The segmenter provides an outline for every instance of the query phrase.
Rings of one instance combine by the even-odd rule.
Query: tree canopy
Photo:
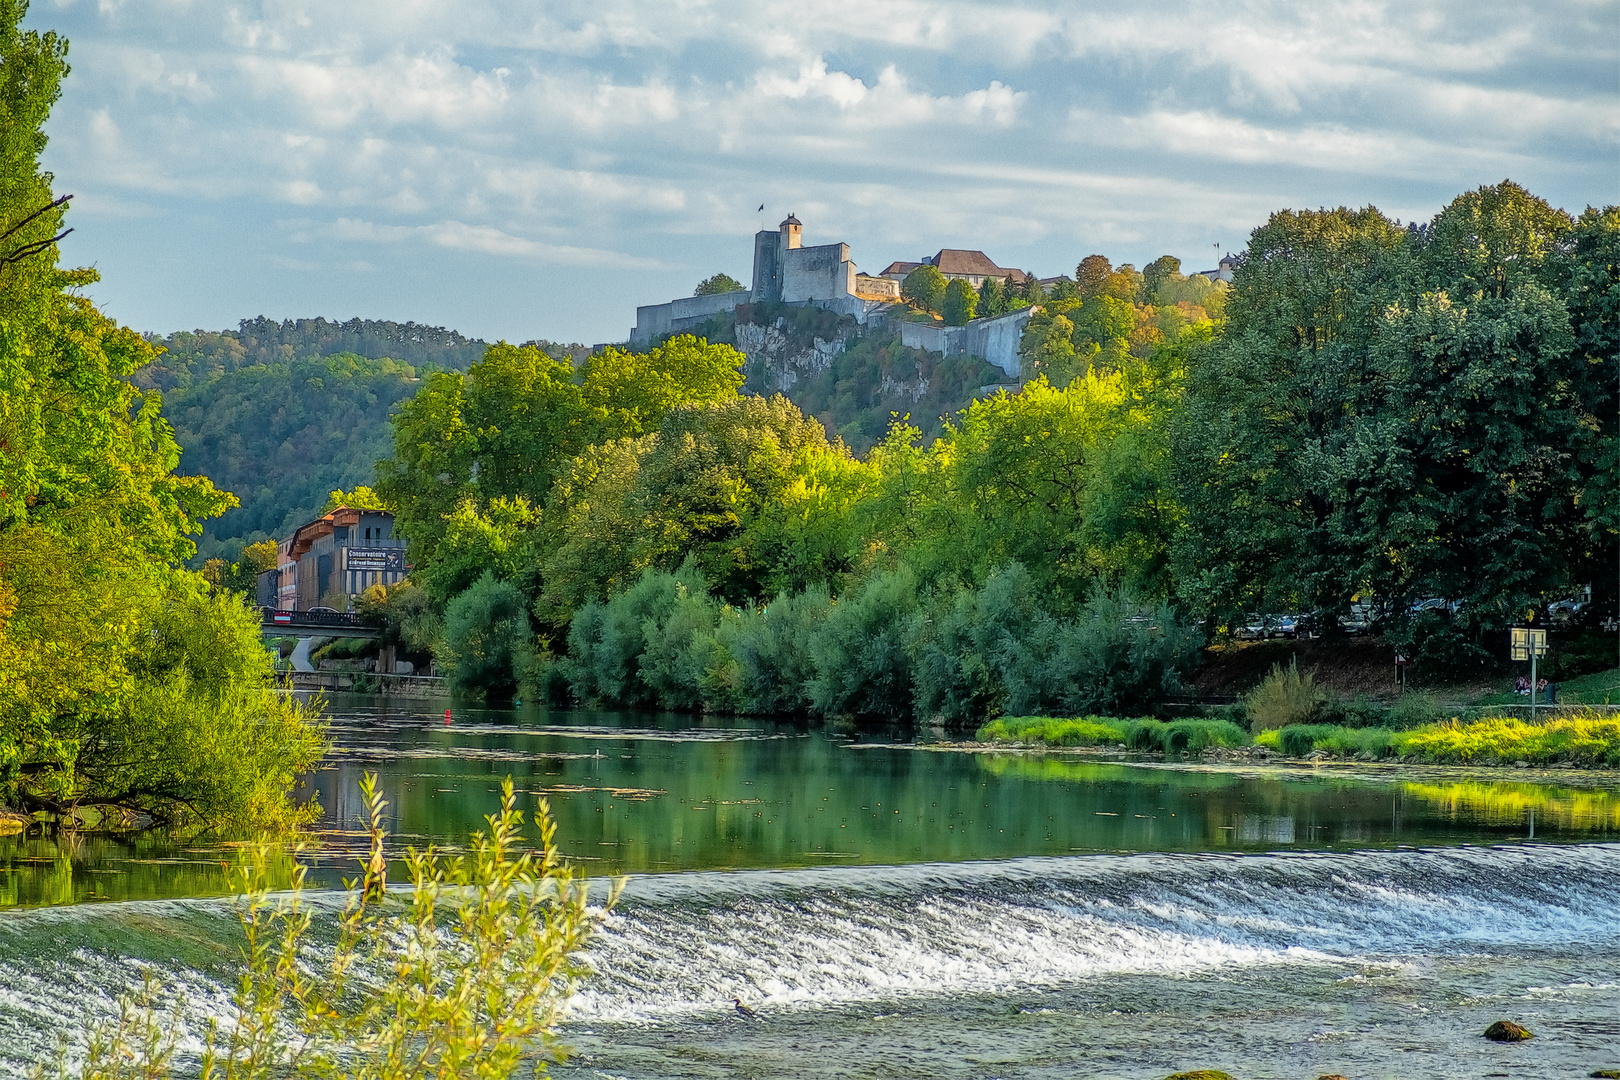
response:
[[[25,4],[0,1],[0,211],[9,247],[0,262],[0,802],[74,821],[84,814],[143,812],[159,817],[267,827],[292,824],[300,814],[287,800],[293,779],[321,753],[321,732],[296,705],[264,692],[270,668],[254,617],[234,595],[214,592],[202,576],[183,569],[201,522],[236,503],[206,478],[174,475],[180,453],[156,392],[138,390],[129,377],[154,357],[148,342],[104,317],[77,289],[98,280],[93,270],[59,270],[54,240],[60,237],[63,211],[36,159],[45,144],[42,128],[66,72],[65,43],[54,34],[19,31]]]
[[[721,272],[713,275],[700,282],[694,291],[694,296],[703,296],[744,291],[748,288],[726,273]]]

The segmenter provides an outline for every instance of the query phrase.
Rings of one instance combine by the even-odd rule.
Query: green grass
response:
[[[1320,752],[1330,758],[1367,761],[1395,759],[1430,763],[1511,764],[1521,761],[1539,765],[1563,763],[1600,767],[1620,767],[1620,716],[1592,711],[1569,714],[1532,725],[1520,717],[1487,716],[1475,719],[1453,719],[1404,731],[1381,727],[1354,728],[1328,724],[1293,725],[1260,733],[1252,742],[1296,759]],[[1091,716],[1080,718],[1018,717],[997,719],[978,729],[978,741],[1059,747],[1122,746],[1143,753],[1198,753],[1210,747],[1238,748],[1252,744],[1249,735],[1236,725],[1224,720],[1192,719],[1169,722]]]
[[[976,734],[977,741],[1011,743],[1034,743],[1053,746],[1086,746],[1126,744],[1130,722],[1117,719],[1092,716],[1081,718],[1018,717],[1000,718],[982,726]]]
[[[1620,704],[1620,667],[1595,673],[1558,684],[1560,703],[1579,704]]]
[[[1620,668],[1615,668],[1559,682],[1559,705],[1573,704],[1611,704],[1620,705]],[[1484,706],[1528,706],[1528,699],[1524,696],[1505,691],[1480,698],[1476,704]]]
[[[1158,753],[1199,752],[1213,746],[1233,748],[1249,745],[1249,736],[1240,727],[1226,720],[1190,719],[1166,723],[1150,719],[1129,720],[1093,716],[1081,718],[1014,717],[995,720],[980,728],[976,736],[979,741],[1057,746],[1125,746],[1133,750]]]
[[[1524,761],[1534,764],[1565,763],[1594,766],[1620,766],[1620,716],[1607,716],[1594,711],[1563,716],[1534,724],[1521,717],[1490,716],[1468,720],[1452,720],[1407,731],[1392,731],[1380,728],[1348,728],[1326,725],[1293,725],[1257,736],[1256,742],[1291,757],[1304,757],[1319,751],[1331,757],[1366,760],[1397,758],[1437,763],[1508,764]]]

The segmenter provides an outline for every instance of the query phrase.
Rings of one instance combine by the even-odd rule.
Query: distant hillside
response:
[[[339,323],[322,318],[276,321],[261,317],[240,322],[238,330],[177,332],[165,337],[149,334],[146,339],[166,350],[159,360],[136,373],[133,381],[145,388],[167,391],[177,387],[187,387],[250,365],[280,364],[348,352],[371,360],[387,357],[418,368],[431,367],[462,371],[482,357],[487,343],[444,328],[410,323],[355,319]]]
[[[179,473],[206,476],[237,495],[242,505],[209,524],[199,544],[199,559],[218,555],[233,560],[244,543],[283,535],[315,515],[331,490],[373,483],[375,461],[393,452],[389,416],[394,405],[415,393],[421,375],[433,369],[463,370],[482,357],[486,343],[437,326],[356,319],[340,323],[320,318],[277,321],[261,318],[242,321],[238,330],[181,332],[147,339],[166,351],[131,377],[135,385],[164,392],[164,410],[183,450]],[[533,342],[554,355],[582,354],[583,347]]]

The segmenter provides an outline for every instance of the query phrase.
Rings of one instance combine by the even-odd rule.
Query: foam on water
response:
[[[635,879],[590,956],[604,976],[588,981],[573,1005],[575,1023],[646,1025],[727,1011],[734,996],[777,1013],[1020,993],[1123,977],[1269,976],[1307,967],[1331,981],[1409,967],[1431,957],[1544,957],[1569,970],[1567,985],[1540,983],[1536,994],[1587,994],[1612,990],[1611,981],[1590,975],[1619,966],[1620,845],[1536,846],[1265,856],[1108,855],[984,863],[668,875]],[[228,1002],[234,934],[229,902],[191,900],[0,913],[0,1068],[28,1060],[18,1048],[45,1045],[91,1016],[109,1015],[117,994],[137,988],[146,969],[185,994],[194,1034]],[[317,897],[328,921],[336,896]]]

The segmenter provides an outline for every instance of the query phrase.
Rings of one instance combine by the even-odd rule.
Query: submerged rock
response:
[[[1490,1025],[1484,1032],[1484,1037],[1493,1041],[1502,1042],[1514,1042],[1528,1040],[1534,1036],[1531,1031],[1511,1021],[1499,1020]]]
[[[1178,1073],[1166,1078],[1166,1080],[1235,1080],[1229,1074],[1218,1070],[1195,1070],[1191,1071]]]
[[[1608,1080],[1620,1080],[1620,1069],[1600,1069],[1592,1071],[1589,1075],[1594,1078],[1608,1078]]]
[[[1319,1080],[1348,1080],[1348,1078],[1341,1074],[1323,1074],[1316,1079]]]

